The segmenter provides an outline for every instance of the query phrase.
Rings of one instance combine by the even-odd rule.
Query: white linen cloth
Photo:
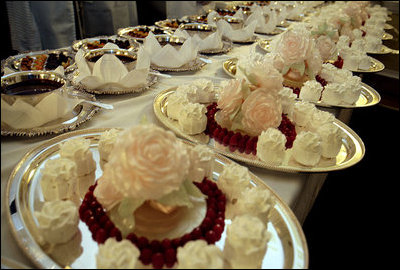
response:
[[[156,38],[155,38],[154,34],[150,32],[148,36],[145,38],[143,47],[147,54],[149,55],[151,63],[157,66],[161,67],[174,68],[178,68],[196,59],[198,52],[198,44],[196,44],[196,41],[189,37],[178,50],[171,45],[169,43],[162,47]]]
[[[203,39],[197,34],[193,35],[192,37],[198,45],[198,50],[201,51],[213,49],[219,49],[223,47],[222,37],[222,33],[218,30],[217,31],[209,35]],[[185,30],[178,29],[174,32],[174,36],[181,37],[187,39],[191,37],[189,33]]]
[[[220,20],[216,23],[218,28],[222,33],[223,37],[225,37],[235,42],[244,42],[249,41],[253,38],[254,34],[254,32],[257,26],[257,22],[255,21],[251,22],[250,24],[245,27],[240,29],[234,30],[230,24],[224,20]]]

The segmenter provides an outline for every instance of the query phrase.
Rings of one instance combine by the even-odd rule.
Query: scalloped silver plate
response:
[[[74,129],[85,122],[91,119],[100,108],[96,106],[88,103],[83,102],[75,107],[74,109],[62,118],[56,119],[41,126],[27,129],[15,129],[5,124],[1,123],[1,136],[25,136],[29,137],[38,136],[49,134],[58,134],[69,131]],[[96,100],[94,96],[90,94],[82,92],[78,90],[71,90],[71,95],[76,96],[80,98],[92,101]]]
[[[233,45],[231,41],[229,41],[223,40],[223,47],[219,49],[210,49],[199,51],[199,53],[204,54],[223,54],[228,52],[232,49]]]
[[[198,58],[197,56],[197,58],[182,66],[177,68],[163,67],[157,66],[153,64],[151,64],[151,68],[155,70],[167,72],[176,72],[193,71],[200,70],[206,63]]]

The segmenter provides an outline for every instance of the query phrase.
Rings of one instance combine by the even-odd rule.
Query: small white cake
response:
[[[318,82],[314,80],[310,80],[310,81],[305,82],[300,91],[299,97],[303,100],[313,102],[318,102],[321,96],[321,93],[323,89],[322,85]]]
[[[331,113],[317,109],[317,110],[314,111],[311,117],[311,119],[307,126],[308,131],[315,132],[316,132],[319,127],[326,123],[330,123],[334,121],[335,120],[335,116]]]
[[[240,197],[241,191],[245,188],[250,186],[251,177],[248,168],[234,163],[231,163],[224,167],[223,171],[219,176],[217,183],[218,187],[224,192],[228,201],[232,202]]]
[[[104,132],[100,137],[98,144],[98,149],[100,157],[100,159],[107,163],[108,159],[108,158],[111,152],[116,141],[119,136],[120,132],[119,130],[113,128]]]
[[[191,103],[210,103],[214,101],[215,101],[215,93],[214,86],[211,80],[203,79],[198,79],[189,84],[184,84],[177,87],[176,93],[177,95],[186,96],[188,101]]]
[[[200,144],[193,147],[190,147],[189,150],[191,161],[191,165],[189,169],[188,179],[193,182],[200,182],[206,177],[211,180],[214,169],[214,158],[215,160],[214,152],[210,148],[205,145],[200,145]]]
[[[233,215],[236,216],[240,215],[249,214],[255,216],[259,218],[264,222],[268,222],[270,212],[273,207],[273,204],[270,191],[266,189],[250,188],[245,188],[241,193],[241,195],[232,211]]]
[[[257,145],[257,157],[263,161],[269,164],[277,165],[281,165],[284,159],[286,147],[285,146],[287,140],[285,136],[282,132],[275,128],[268,128],[267,130],[263,131],[258,138]]]
[[[315,105],[311,103],[304,101],[299,101],[294,104],[293,111],[293,120],[297,126],[306,126],[311,119],[311,117],[316,109]]]
[[[43,169],[40,171],[42,175],[40,182],[42,193],[44,197],[45,201],[51,201],[67,199],[71,200],[75,197],[78,185],[77,182],[77,168],[76,164],[72,160],[64,158],[59,158],[55,159],[51,159],[46,162]]]
[[[322,95],[321,101],[327,104],[333,105],[337,105],[342,104],[342,100],[346,91],[346,89],[339,83],[330,83],[326,85]]]
[[[374,36],[370,35],[366,35],[364,38],[366,42],[366,51],[369,52],[380,52],[382,48],[382,39],[379,37]]]
[[[67,141],[61,144],[60,149],[60,155],[62,158],[66,158],[71,160],[75,162],[77,166],[77,176],[81,176],[89,174],[96,170],[96,164],[93,158],[93,155],[90,149],[90,140],[82,138],[83,137],[79,137]]]
[[[302,131],[297,135],[292,148],[292,155],[295,160],[299,163],[306,166],[313,166],[317,165],[320,160],[322,152],[321,137],[317,134],[312,132],[306,131]]]
[[[357,38],[359,39],[355,39],[352,43],[351,47],[354,51],[355,50],[362,52],[365,52],[366,46],[366,41],[362,38]]]
[[[367,55],[365,54],[363,54],[359,56],[360,60],[358,68],[361,70],[369,70],[372,64],[371,58]]]
[[[324,63],[326,64],[322,64],[322,67],[320,73],[319,72],[320,77],[321,77],[329,83],[334,82],[335,80],[336,75],[335,75],[338,69],[333,65],[329,63]]]
[[[350,70],[344,69],[337,69],[336,67],[336,71],[333,74],[333,80],[329,82],[339,83],[343,83],[350,79],[352,76],[353,78],[353,74]]]
[[[208,245],[206,241],[202,240],[188,241],[183,247],[178,247],[177,252],[177,269],[222,269],[224,265],[223,255],[221,250],[217,246],[213,245]]]
[[[325,123],[318,128],[317,133],[320,135],[321,139],[322,153],[321,153],[323,157],[330,158],[335,158],[339,152],[341,148],[342,144],[342,133],[339,127],[332,123]]]
[[[185,134],[191,135],[198,134],[202,132],[206,129],[207,122],[206,109],[204,105],[197,103],[188,103],[183,106],[180,116],[179,114],[178,122],[181,129]]]
[[[181,114],[184,105],[185,105],[189,102],[186,96],[186,95],[179,94],[175,92],[168,96],[166,108],[168,117],[177,120]]]
[[[283,87],[278,93],[279,96],[281,100],[282,108],[282,113],[286,114],[291,118],[293,113],[293,109],[297,96],[298,95],[294,94],[292,89],[287,87]]]
[[[357,76],[351,76],[347,81],[343,83],[343,87],[345,88],[345,92],[342,100],[344,104],[355,104],[358,100],[360,98],[361,90],[362,92],[361,78]]]
[[[65,201],[59,200],[44,203],[42,208],[40,212],[35,211],[35,215],[37,219],[39,224],[38,228],[45,241],[51,244],[56,244],[65,243],[71,239],[78,231],[79,218],[77,206],[72,202],[68,200]]]
[[[138,266],[136,265],[138,261],[140,254],[139,249],[128,240],[124,239],[122,241],[118,241],[113,237],[109,237],[104,243],[99,245],[98,252],[96,256],[96,267],[100,269],[133,269]]]
[[[249,215],[241,215],[234,218],[231,224],[227,225],[226,239],[223,253],[225,258],[233,269],[254,269],[261,268],[263,259],[266,253],[268,242],[271,236],[267,229],[266,225],[257,217]]]

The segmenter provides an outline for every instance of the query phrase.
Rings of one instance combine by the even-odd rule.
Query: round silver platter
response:
[[[126,48],[120,48],[132,51],[137,51],[139,47],[139,43],[132,39],[128,39],[123,37],[111,36],[97,36],[99,37],[88,38],[74,41],[71,47],[74,51],[78,51],[81,47],[82,48],[86,50],[90,50],[90,48],[88,48],[88,44],[95,43],[100,43],[100,40],[112,40],[112,43],[116,44],[115,43],[116,40],[126,42],[130,43],[128,44],[130,45]],[[93,48],[96,49],[98,48]]]

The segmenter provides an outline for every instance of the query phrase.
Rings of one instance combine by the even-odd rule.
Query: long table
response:
[[[166,73],[173,76],[171,78],[159,77],[158,82],[149,89],[141,93],[118,95],[102,95],[96,97],[98,101],[114,105],[114,110],[106,110],[102,109],[91,119],[77,128],[81,130],[104,127],[111,127],[126,128],[138,125],[144,115],[149,122],[164,126],[156,117],[153,111],[153,100],[160,91],[200,78],[218,79],[232,79],[224,71],[222,67],[223,62],[230,58],[248,54],[252,49],[259,53],[265,53],[257,44],[257,42],[249,45],[234,44],[232,50],[226,54],[207,57],[213,62],[206,65],[200,70],[194,72]],[[32,138],[24,137],[1,137],[1,246],[2,266],[17,264],[20,267],[35,268],[17,245],[11,233],[6,214],[5,192],[8,179],[13,169],[26,153],[56,135],[47,135]],[[275,191],[289,206],[302,224],[310,210],[328,174],[324,173],[285,173],[249,166],[242,163],[242,165],[248,166],[250,171],[256,175]],[[351,116],[351,110],[330,109],[332,113],[343,122],[348,123]],[[267,36],[259,35],[260,39]]]

